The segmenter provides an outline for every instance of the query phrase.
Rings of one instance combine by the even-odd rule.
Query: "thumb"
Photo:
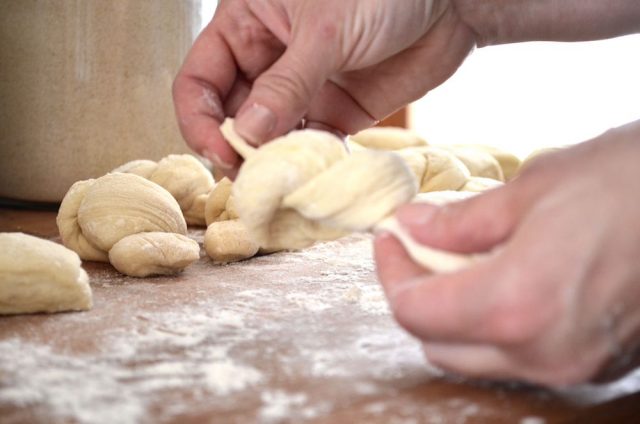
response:
[[[254,81],[250,94],[238,112],[235,124],[236,131],[251,144],[258,145],[290,130],[295,127],[306,113],[312,100],[333,72],[335,60],[335,45],[332,31],[325,31],[325,37],[315,35],[307,28],[304,33],[293,39],[286,51],[275,63]]]
[[[401,225],[407,229],[412,237],[418,242],[435,248],[462,253],[469,253],[485,251],[509,238],[526,210],[527,199],[515,182],[487,191],[470,199],[441,206],[429,204],[411,204],[401,207],[397,213],[397,218]]]

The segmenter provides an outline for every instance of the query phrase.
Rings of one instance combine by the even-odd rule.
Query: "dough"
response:
[[[410,257],[417,263],[430,270],[436,273],[452,272],[468,266],[474,262],[484,258],[487,254],[474,254],[472,255],[455,253],[433,248],[417,243],[411,236],[399,223],[395,217],[388,217],[375,226],[375,232],[389,231],[402,243]],[[442,191],[418,194],[411,203],[431,203],[439,205],[464,200],[476,194],[471,192],[449,191]]]
[[[439,146],[442,148],[452,153],[465,164],[472,176],[491,178],[500,181],[505,181],[504,176],[499,163],[491,154],[476,148],[456,146]]]
[[[204,243],[205,249],[210,258],[216,263],[225,263],[238,261],[252,257],[258,253],[259,249],[259,245],[252,240],[244,225],[237,219],[232,220],[216,221],[209,225],[205,234]]]
[[[193,262],[199,259],[200,248],[197,242],[181,234],[157,232],[146,232],[127,236],[115,243],[109,252],[109,259],[112,265],[123,274],[136,277],[145,277],[153,275],[169,275],[178,273]]]
[[[498,148],[480,144],[460,144],[453,147],[459,147],[479,150],[489,154],[496,159],[503,173],[505,181],[508,181],[515,176],[522,162],[518,156]]]
[[[63,200],[57,218],[57,223],[63,243],[76,252],[84,259],[102,261],[115,260],[114,266],[122,272],[134,276],[159,272],[164,273],[178,271],[199,257],[193,254],[194,245],[175,235],[185,236],[187,231],[186,223],[176,200],[161,186],[132,173],[113,173],[94,180],[80,181],[73,185]],[[170,233],[168,236],[148,236],[130,239],[120,245],[112,255],[110,251],[125,238],[142,233],[159,233]],[[155,250],[148,248],[154,244],[154,240],[161,240],[155,244]],[[135,248],[146,251],[135,252]]]
[[[21,233],[0,233],[0,314],[10,314],[89,310],[92,306],[92,294],[87,274],[81,267],[81,261],[76,253],[56,243]]]
[[[232,182],[227,178],[225,177],[218,182],[208,196],[205,207],[205,219],[207,226],[208,226],[214,222],[238,218],[235,208],[232,193]]]
[[[204,211],[207,198],[214,185],[213,177],[204,165],[194,157],[188,154],[170,155],[164,158],[157,163],[149,160],[138,160],[127,163],[113,170],[112,172],[133,173],[154,182],[167,190],[177,201],[184,215],[186,222],[193,225],[205,225]]]
[[[420,192],[426,192],[448,190],[459,190],[467,183],[471,175],[466,165],[453,154],[443,149],[435,147],[424,147],[422,148],[412,148],[402,149],[395,152],[403,159],[414,173],[418,182]]]
[[[350,141],[356,143],[361,146],[372,149],[385,150],[396,150],[409,147],[426,146],[428,143],[413,131],[404,128],[396,127],[373,127],[361,131],[354,135],[349,137]]]
[[[261,247],[268,250],[297,249],[305,247],[319,240],[333,240],[354,231],[365,230],[390,213],[399,205],[410,200],[418,190],[413,175],[401,158],[390,152],[367,150],[357,151],[349,155],[340,139],[327,132],[312,130],[294,131],[265,144],[258,151],[241,140],[234,131],[231,120],[226,120],[221,129],[225,137],[236,150],[246,159],[233,186],[234,203],[241,220],[253,240]]]
[[[480,192],[484,191],[501,186],[503,183],[499,181],[489,178],[479,177],[470,177],[469,181],[461,188],[461,191],[474,192]]]

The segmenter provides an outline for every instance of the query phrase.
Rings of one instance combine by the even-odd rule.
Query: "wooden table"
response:
[[[93,288],[94,308],[89,312],[0,317],[0,423],[162,423],[308,422],[324,423],[482,423],[633,422],[640,414],[640,395],[631,394],[640,388],[640,373],[601,387],[586,386],[562,392],[552,392],[525,386],[462,381],[440,376],[426,365],[418,343],[395,325],[375,277],[368,238],[360,236],[318,245],[304,251],[270,255],[227,266],[215,266],[204,257],[177,277],[138,279],[120,275],[107,264],[85,263]],[[0,231],[19,231],[58,240],[54,212],[0,209]],[[189,234],[202,243],[203,231],[195,229]]]

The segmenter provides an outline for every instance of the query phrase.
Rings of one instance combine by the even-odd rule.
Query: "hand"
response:
[[[407,0],[400,2],[385,0],[335,0],[313,1],[283,0],[221,0],[213,19],[196,40],[174,82],[173,92],[176,111],[182,134],[192,148],[210,159],[220,168],[232,175],[240,160],[224,140],[218,128],[226,116],[236,116],[236,131],[251,143],[258,144],[289,131],[305,119],[309,127],[352,133],[369,126],[443,82],[457,69],[474,45],[473,34],[460,20],[448,0]]]
[[[632,124],[608,132],[594,140],[538,159],[517,178],[504,186],[463,202],[438,208],[430,205],[411,205],[401,208],[397,217],[419,243],[457,252],[481,252],[500,246],[490,258],[455,273],[432,275],[411,261],[397,240],[388,234],[378,237],[375,244],[378,273],[395,316],[401,325],[424,342],[427,359],[443,369],[474,377],[520,379],[551,386],[560,386],[584,382],[606,373],[613,377],[635,365],[634,356],[640,345],[640,138],[640,120]]]

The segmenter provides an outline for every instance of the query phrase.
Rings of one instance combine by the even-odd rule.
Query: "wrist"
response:
[[[529,41],[583,41],[607,38],[640,32],[640,2],[635,0],[452,0],[462,21],[476,33],[476,42],[479,47],[491,45]]]

